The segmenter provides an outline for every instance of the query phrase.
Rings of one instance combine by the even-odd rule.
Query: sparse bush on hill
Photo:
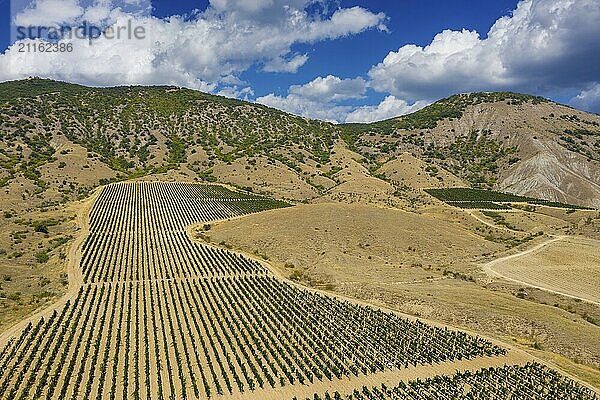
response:
[[[492,399],[533,400],[566,399],[593,400],[599,399],[594,391],[536,362],[530,362],[524,365],[506,365],[502,367],[483,368],[476,371],[462,371],[450,376],[446,375],[430,377],[406,382],[402,381],[396,386],[390,388],[385,385],[369,388],[364,386],[360,389],[356,389],[349,395],[342,395],[336,391],[331,395],[327,391],[323,398],[317,394],[305,400],[327,399],[364,400],[376,399],[383,400],[392,399],[415,400],[445,400]],[[542,349],[536,341],[532,347]]]
[[[37,252],[35,255],[35,258],[38,263],[44,263],[48,261],[49,260],[49,256],[48,252],[44,250],[44,251]]]
[[[44,233],[48,234],[48,228],[46,224],[42,222],[39,222],[35,224],[34,227],[35,232]]]

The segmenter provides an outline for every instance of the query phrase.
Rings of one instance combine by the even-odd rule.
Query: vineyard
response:
[[[177,278],[190,277],[230,276],[243,273],[264,272],[264,267],[233,254],[194,243],[187,238],[185,227],[195,222],[206,222],[288,205],[285,203],[258,196],[230,191],[218,185],[184,185],[164,183],[115,185],[103,191],[94,206],[90,223],[90,233],[83,245],[82,266],[85,282],[97,282]]]
[[[472,209],[493,210],[511,210],[510,206],[500,203],[496,203],[489,201],[446,201],[446,203],[451,205],[457,207],[465,209]]]
[[[588,209],[590,208],[580,206],[551,201],[490,190],[469,188],[443,188],[441,189],[424,189],[428,194],[446,203],[460,208],[471,209],[511,209],[510,203],[524,203],[532,205],[537,205],[560,208],[573,209]]]
[[[90,213],[89,233],[81,248],[81,266],[84,282],[75,295],[47,317],[30,323],[20,334],[10,338],[0,351],[0,399],[153,398],[161,399],[204,398],[250,392],[254,390],[341,380],[380,372],[482,357],[503,356],[507,351],[479,337],[405,318],[378,309],[340,300],[281,281],[259,262],[229,251],[194,242],[186,234],[186,226],[287,205],[263,197],[229,191],[223,187],[173,183],[125,183],[105,186]],[[434,378],[411,390],[421,393],[444,387],[456,387],[464,381],[472,386],[481,383],[493,388],[513,379],[518,383],[522,374],[509,368],[505,371],[491,371],[451,378]],[[439,397],[398,397],[376,388],[351,398],[443,398]],[[523,384],[538,387],[552,370],[530,375]],[[583,389],[571,384],[568,389],[576,397]],[[567,388],[561,379],[556,387]]]
[[[475,372],[458,372],[452,376],[437,376],[423,380],[404,382],[393,388],[382,387],[355,389],[353,393],[345,396],[335,392],[331,396],[328,392],[323,396],[316,395],[308,400],[330,399],[361,400],[378,400],[395,399],[410,400],[414,399],[431,400],[459,399],[480,400],[526,399],[539,400],[595,400],[599,397],[591,390],[581,386],[538,363],[529,363],[523,366],[506,366],[499,368],[485,368]]]

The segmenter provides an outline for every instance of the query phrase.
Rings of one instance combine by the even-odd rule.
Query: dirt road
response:
[[[500,278],[526,286],[546,291],[552,293],[587,302],[597,305],[600,305],[600,303],[591,299],[585,297],[573,295],[557,289],[546,286],[541,283],[537,284],[529,283],[514,277],[510,277],[498,271],[497,266],[502,263],[509,262],[518,262],[517,260],[521,259],[531,254],[538,252],[545,247],[557,242],[567,240],[569,236],[562,235],[551,237],[545,241],[523,251],[495,259],[481,266],[484,271],[490,276]]]

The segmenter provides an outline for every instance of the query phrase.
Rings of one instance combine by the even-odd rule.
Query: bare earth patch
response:
[[[600,242],[595,240],[573,237],[561,237],[533,249],[533,251],[515,256],[509,256],[489,263],[487,267],[491,271],[509,279],[592,302],[600,305]]]

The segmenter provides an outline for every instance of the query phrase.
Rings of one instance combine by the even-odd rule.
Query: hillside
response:
[[[477,388],[484,386],[494,399],[509,396],[516,399],[564,397],[596,400],[595,390],[577,382],[563,372],[544,365],[511,344],[355,300],[344,299],[300,285],[281,276],[271,264],[237,252],[192,240],[188,228],[197,223],[205,232],[214,223],[272,213],[274,208],[302,212],[302,207],[319,213],[333,211],[334,219],[354,206],[337,204],[338,210],[312,205],[288,207],[281,202],[224,188],[220,185],[201,185],[178,182],[125,182],[101,187],[88,212],[78,213],[82,230],[70,252],[73,256],[69,276],[69,290],[61,300],[0,333],[2,372],[0,379],[3,398],[156,398],[309,399],[332,398],[341,398],[341,393],[368,394],[370,387],[380,398],[389,398],[424,399],[420,393],[446,393],[444,381]],[[379,227],[396,212],[392,227],[420,217],[393,209],[370,215],[368,206],[361,206],[360,217],[377,217],[371,222]],[[569,338],[586,342],[594,349],[594,326],[590,323]],[[447,225],[450,236],[470,236]],[[415,241],[419,247],[436,239],[423,237]],[[307,224],[299,233],[310,231],[313,224]],[[454,241],[457,246],[469,248],[466,242]],[[368,248],[371,237],[360,243]],[[390,396],[381,397],[380,389],[387,391]],[[469,243],[482,240],[471,236]],[[342,224],[354,224],[351,217]],[[291,221],[304,220],[292,215]],[[391,231],[380,231],[386,237]]]
[[[332,125],[284,114],[265,107],[173,87],[125,87],[96,89],[38,79],[5,83],[0,85],[1,112],[0,116],[2,167],[1,184],[5,186],[21,177],[34,183],[38,193],[52,190],[59,193],[49,197],[56,199],[59,194],[70,196],[83,193],[90,187],[107,181],[163,172],[173,168],[201,153],[189,166],[204,179],[214,180],[211,168],[219,163],[230,163],[242,157],[265,156],[273,162],[285,163],[288,168],[296,169],[294,159],[312,160],[314,164],[326,162],[336,133]],[[55,178],[64,169],[69,167],[69,161],[76,162],[82,174],[72,174],[61,181]],[[48,165],[54,172],[43,174],[42,167]],[[87,154],[81,159],[81,147]]]
[[[600,116],[583,112],[537,97],[504,92],[459,94],[439,101],[413,114],[371,124],[349,124],[342,127],[346,139],[356,151],[382,162],[409,151],[429,164],[429,174],[435,177],[442,168],[475,186],[498,189],[512,193],[596,207],[600,207]]]
[[[516,210],[499,213],[447,212],[430,206],[430,212],[418,213],[365,205],[328,203],[295,206],[213,223],[208,227],[199,224],[195,232],[197,239],[264,259],[284,276],[308,286],[323,289],[349,297],[478,332],[518,345],[529,352],[535,344],[537,357],[558,362],[574,374],[596,385],[600,384],[600,307],[578,298],[595,292],[599,266],[595,256],[600,248],[600,241],[581,238],[590,232],[573,232],[569,226],[587,215],[597,216],[597,212],[580,211],[555,213],[553,217],[541,213]],[[480,265],[497,261],[502,269],[520,281],[577,296],[572,298],[503,279],[491,278]],[[521,254],[520,263],[510,263],[515,254]],[[596,219],[595,230],[600,233],[600,219]],[[535,248],[548,249],[548,253],[536,253]],[[542,230],[547,233],[541,237],[536,234]]]
[[[335,162],[335,145],[343,152],[352,151],[367,176],[387,180],[390,187],[384,190],[386,197],[396,191],[399,205],[414,204],[415,194],[399,194],[398,190],[437,186],[476,185],[551,200],[600,207],[600,118],[536,97],[511,93],[480,93],[457,95],[439,101],[413,114],[371,124],[334,125],[295,116],[259,105],[174,87],[132,87],[94,88],[34,78],[0,84],[0,183],[10,198],[54,204],[84,196],[92,188],[103,183],[165,172],[183,165],[187,175],[198,180],[227,182],[293,200],[308,200],[339,191],[348,165]],[[351,201],[356,197],[343,194],[333,196]],[[371,180],[377,192],[382,184]]]
[[[502,257],[526,253],[529,246],[543,246],[561,237],[586,236],[597,250],[600,243],[600,213],[577,205],[600,207],[599,174],[600,118],[533,96],[510,93],[483,93],[456,95],[433,104],[413,114],[371,124],[336,125],[295,116],[259,105],[169,86],[93,88],[40,79],[0,83],[0,295],[0,332],[17,332],[37,310],[47,317],[46,330],[38,320],[30,333],[57,331],[62,313],[50,314],[48,304],[64,304],[70,315],[83,304],[113,303],[111,310],[122,310],[116,325],[140,315],[140,297],[162,302],[166,293],[188,293],[189,287],[171,276],[186,275],[195,283],[200,276],[229,275],[234,267],[245,277],[243,257],[268,266],[277,279],[291,279],[289,288],[318,289],[480,333],[529,352],[596,386],[600,385],[598,333],[599,308],[588,302],[490,276],[480,265]],[[272,375],[255,370],[243,386],[234,379],[244,375],[243,363],[203,386],[207,394],[248,388]],[[167,301],[166,319],[152,321],[152,335],[161,335],[181,322],[176,308],[185,300],[178,295]],[[142,358],[179,365],[180,356],[191,357],[183,340]],[[20,379],[19,365],[12,362],[4,381],[16,393],[22,382],[28,391],[36,375],[23,368],[28,379]],[[181,371],[165,393],[182,393],[192,388],[186,385],[209,370]],[[189,269],[212,264],[231,248],[242,253],[213,271]],[[235,190],[239,188],[285,200],[295,206],[253,214],[283,204]],[[101,372],[110,370],[120,362],[106,351]],[[158,226],[141,246],[136,231],[150,232],[141,223]],[[555,286],[582,286],[567,273]],[[79,246],[87,235],[85,261],[80,264]],[[528,195],[523,197],[465,187],[469,186]],[[84,389],[101,391],[90,377]],[[195,258],[206,245],[206,264]],[[161,387],[145,387],[145,394],[163,392]],[[189,182],[221,183],[234,192],[217,185],[193,185]],[[85,347],[99,354],[88,335]],[[59,364],[46,364],[46,372],[62,368]],[[89,215],[104,223],[88,226]],[[82,296],[80,304],[60,303]],[[97,312],[90,323],[103,325]],[[130,230],[104,226],[122,223]],[[162,377],[160,364],[151,373]],[[190,343],[207,335],[191,335]],[[117,253],[131,255],[125,263]],[[145,287],[150,280],[163,286]],[[117,384],[102,389],[112,393]],[[181,255],[192,261],[179,263]],[[76,292],[82,284],[88,292]],[[579,281],[594,282],[583,275]],[[597,271],[585,268],[590,277]],[[293,304],[284,298],[278,304]],[[195,230],[188,225],[200,221]]]
[[[110,182],[135,179],[220,182],[287,200],[310,203],[334,202],[368,204],[419,212],[442,212],[449,215],[453,210],[428,194],[422,189],[471,186],[487,187],[560,202],[600,207],[600,118],[536,97],[511,93],[480,93],[451,96],[412,114],[372,124],[335,125],[294,116],[264,106],[174,87],[132,87],[94,88],[35,78],[26,80],[0,83],[0,181],[2,217],[0,221],[0,266],[23,267],[32,271],[28,280],[53,281],[54,291],[40,284],[36,295],[49,297],[61,291],[60,271],[53,267],[62,263],[63,246],[69,243],[72,214],[66,207],[74,200],[85,198],[95,187]],[[593,223],[572,221],[596,236]],[[36,224],[49,225],[48,232],[36,232]],[[20,286],[8,282],[4,284],[20,292]]]

